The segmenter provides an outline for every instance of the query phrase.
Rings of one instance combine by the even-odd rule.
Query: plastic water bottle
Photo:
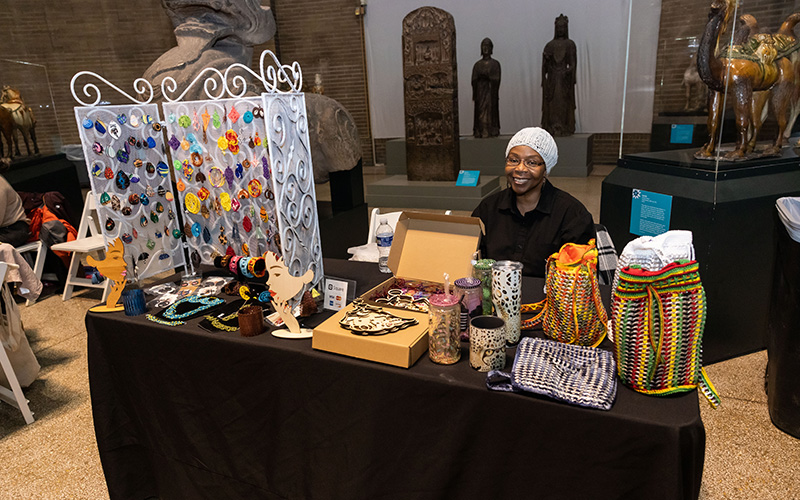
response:
[[[392,273],[388,266],[388,258],[393,238],[393,231],[390,225],[389,225],[386,217],[381,217],[379,220],[379,225],[376,231],[376,236],[379,254],[379,268],[382,273]]]

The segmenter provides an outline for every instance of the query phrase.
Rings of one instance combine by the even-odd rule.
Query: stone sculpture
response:
[[[555,137],[573,135],[575,131],[575,94],[577,51],[575,43],[568,38],[568,17],[561,14],[555,21],[555,38],[547,43],[543,52],[542,75],[543,100],[542,105],[542,127]]]
[[[458,85],[457,76],[455,26],[452,15],[443,10],[432,7],[422,7],[411,12],[404,18],[402,35],[407,172],[409,180],[432,181],[455,181],[460,167],[457,92]]]
[[[484,38],[481,44],[481,52],[482,58],[473,66],[472,81],[474,108],[474,119],[473,134],[475,138],[497,137],[500,133],[499,110],[499,89],[501,78],[501,67],[499,62],[491,57],[493,52],[493,41],[489,38]]]
[[[178,44],[158,58],[142,75],[153,84],[157,100],[160,95],[160,84],[164,78],[170,76],[176,81],[178,89],[185,89],[204,68],[211,67],[223,71],[233,64],[238,63],[249,66],[252,58],[253,46],[270,40],[276,31],[275,22],[269,7],[262,7],[260,0],[162,0],[162,4],[175,27],[174,31]],[[206,99],[202,85],[194,85],[184,99],[189,100]],[[242,71],[236,72],[232,71],[230,76],[240,75],[250,81],[249,75]]]
[[[734,150],[725,154],[725,159],[731,161],[748,159],[754,156],[778,155],[785,139],[785,132],[791,129],[798,112],[798,96],[800,92],[800,84],[797,77],[800,73],[800,44],[792,31],[800,19],[800,12],[789,15],[775,34],[760,33],[754,17],[750,15],[744,15],[739,18],[739,34],[732,45],[716,52],[724,27],[734,10],[737,0],[713,0],[710,8],[709,19],[699,45],[697,61],[699,75],[710,90],[708,121],[709,140],[699,152],[695,153],[695,158],[709,159],[714,157],[717,147],[717,139],[723,107],[724,94],[728,88],[735,96],[734,108],[737,128],[737,141]],[[762,123],[762,112],[768,99],[780,129],[773,144],[762,152],[754,153],[758,132]]]

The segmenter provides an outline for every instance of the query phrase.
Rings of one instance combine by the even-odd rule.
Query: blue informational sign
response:
[[[655,236],[663,233],[669,230],[671,213],[672,196],[636,189],[632,189],[632,196],[630,226],[630,233],[642,236]]]
[[[672,124],[671,129],[670,139],[670,143],[677,144],[691,144],[692,142],[693,131],[694,125],[690,124]]]
[[[460,170],[459,173],[456,184],[458,186],[477,186],[479,180],[480,172],[479,170]]]

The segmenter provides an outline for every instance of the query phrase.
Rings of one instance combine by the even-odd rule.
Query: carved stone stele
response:
[[[403,19],[403,65],[407,171],[409,180],[433,181],[455,181],[460,167],[458,113],[456,44],[454,19],[448,12],[434,7],[422,7],[411,12]]]

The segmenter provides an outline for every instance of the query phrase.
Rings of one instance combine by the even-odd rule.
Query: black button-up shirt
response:
[[[484,198],[472,214],[482,220],[486,231],[480,245],[482,257],[498,260],[513,260],[523,263],[523,275],[544,277],[547,258],[567,242],[585,244],[595,236],[594,222],[591,215],[582,203],[569,194],[557,188],[546,179],[536,208],[522,215],[516,206],[516,195],[510,187],[504,190]]]

